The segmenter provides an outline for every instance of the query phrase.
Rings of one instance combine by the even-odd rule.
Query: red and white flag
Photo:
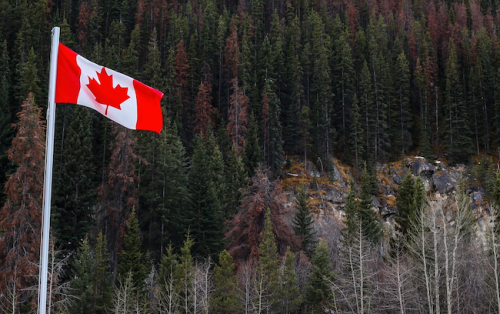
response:
[[[55,101],[57,103],[72,103],[86,106],[99,112],[114,121],[130,129],[148,130],[160,133],[163,126],[163,120],[160,102],[164,94],[130,77],[94,63],[82,57],[62,44],[59,44]]]

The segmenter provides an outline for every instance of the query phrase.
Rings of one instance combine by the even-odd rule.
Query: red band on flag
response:
[[[137,121],[136,130],[151,130],[160,133],[163,127],[163,117],[161,109],[158,105],[163,97],[163,93],[148,86],[138,81],[134,80],[133,82],[137,99]]]
[[[56,87],[55,103],[77,103],[78,95],[80,88],[80,80],[81,70],[76,61],[77,54],[62,44],[59,44]]]

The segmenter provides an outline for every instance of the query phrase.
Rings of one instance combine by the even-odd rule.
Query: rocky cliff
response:
[[[490,224],[490,214],[488,198],[483,187],[476,183],[471,173],[475,167],[461,165],[449,166],[444,162],[439,161],[431,162],[422,157],[408,157],[400,161],[376,165],[376,180],[379,188],[378,195],[372,197],[373,210],[377,212],[383,222],[386,234],[391,235],[394,229],[394,218],[398,213],[396,202],[398,194],[398,189],[403,179],[407,175],[419,177],[423,180],[427,194],[427,199],[430,205],[436,202],[441,203],[448,207],[454,206],[454,194],[460,181],[463,180],[468,186],[467,192],[471,201],[471,210],[473,210],[478,222],[478,236],[483,239],[486,226]],[[296,187],[303,184],[309,187],[310,203],[316,222],[316,228],[319,237],[323,237],[332,232],[332,228],[337,230],[343,227],[345,201],[349,188],[351,180],[356,180],[353,169],[333,159],[333,170],[328,173],[322,172],[311,162],[302,163],[291,157],[286,173],[286,177],[283,181],[284,188],[289,194],[288,206],[292,215],[295,211],[294,204]],[[357,187],[359,182],[354,182]]]

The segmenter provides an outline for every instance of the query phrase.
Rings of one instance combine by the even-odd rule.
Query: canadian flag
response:
[[[86,106],[99,112],[114,121],[130,129],[155,131],[159,134],[163,126],[163,118],[160,103],[163,93],[148,86],[130,77],[94,63],[82,57],[59,42],[55,99],[55,103],[71,103]]]

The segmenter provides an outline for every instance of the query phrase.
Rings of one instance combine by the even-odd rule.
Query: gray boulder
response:
[[[432,175],[434,187],[434,190],[437,191],[442,194],[448,194],[450,193],[457,188],[458,183],[457,182],[457,178],[456,178],[447,171],[442,171],[444,172],[439,172]]]
[[[434,167],[432,166],[424,160],[422,159],[423,160],[418,159],[420,160],[415,160],[411,166],[411,170],[413,174],[413,175],[418,176],[429,177],[433,175],[434,171]]]

